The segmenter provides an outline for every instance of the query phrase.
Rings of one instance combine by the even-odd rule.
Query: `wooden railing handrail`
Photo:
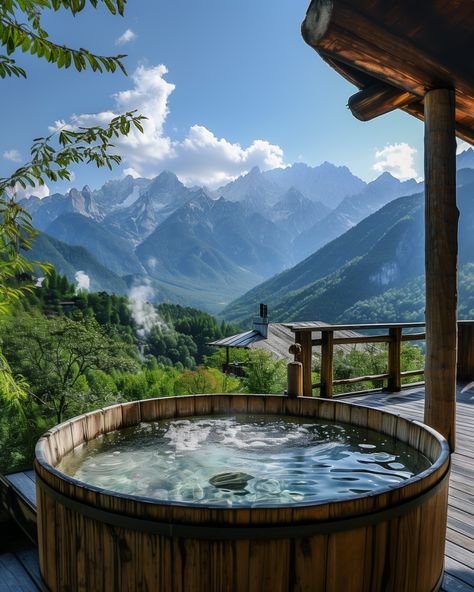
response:
[[[295,343],[299,344],[298,353],[295,357],[295,361],[301,362],[303,377],[303,394],[311,397],[313,388],[320,388],[320,396],[329,398],[333,396],[334,386],[354,384],[359,382],[376,381],[387,381],[387,389],[392,392],[400,391],[403,378],[425,374],[423,369],[401,371],[401,346],[403,342],[426,340],[426,332],[419,332],[404,333],[403,329],[414,329],[426,326],[424,322],[356,324],[346,325],[321,325],[317,323],[306,322],[286,324],[295,334]],[[388,368],[387,373],[341,379],[334,379],[333,373],[334,347],[338,345],[363,344],[370,343],[388,343]],[[470,368],[474,365],[474,349],[471,343],[474,339],[474,320],[458,320],[460,339],[464,346],[464,359],[459,366],[460,373],[464,378],[471,372]],[[312,350],[314,346],[321,346],[321,359],[320,382],[312,385],[311,371],[312,367]],[[379,330],[387,330],[387,334],[357,334],[358,331]],[[321,337],[317,339],[312,339],[313,332],[320,332]],[[340,334],[351,330],[354,334],[346,336]]]
[[[424,322],[388,323],[358,324],[349,324],[345,325],[335,324],[321,325],[316,323],[306,322],[300,322],[296,323],[285,323],[284,325],[292,331],[295,332],[309,332],[344,331],[372,330],[379,329],[402,328],[416,328],[423,327],[427,324]],[[462,322],[474,322],[474,321],[459,321]]]
[[[352,344],[375,343],[389,343],[391,340],[390,334],[385,335],[372,335],[364,336],[364,335],[352,337],[335,337],[333,341],[334,345],[347,345]],[[421,333],[406,334],[402,334],[401,341],[418,341],[426,339],[426,332]],[[322,345],[322,338],[318,339],[312,339],[312,346],[318,346]]]
[[[419,321],[421,322],[383,323],[353,324],[327,324],[321,325],[314,322],[306,322],[284,323],[283,325],[288,328],[293,332],[342,331],[355,331],[397,328],[414,328],[425,327],[427,323]],[[458,319],[458,325],[474,325],[474,320],[470,319]]]

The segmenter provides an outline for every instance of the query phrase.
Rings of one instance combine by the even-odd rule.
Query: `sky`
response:
[[[368,182],[386,170],[400,178],[421,178],[423,169],[423,126],[419,121],[399,111],[366,123],[356,121],[347,108],[347,99],[357,90],[325,64],[301,37],[300,28],[309,0],[129,0],[124,17],[109,15],[105,9],[88,9],[74,18],[63,12],[49,15],[43,21],[53,41],[73,47],[86,47],[92,52],[107,55],[124,53],[128,75],[83,73],[62,70],[27,55],[17,54],[17,61],[28,73],[28,80],[1,80],[2,133],[0,137],[0,176],[5,176],[27,159],[32,139],[47,134],[58,126],[73,126],[104,123],[118,112],[135,109],[148,117],[143,136],[136,134],[116,144],[123,157],[123,163],[111,173],[87,167],[76,168],[72,182],[44,189],[43,193],[88,185],[95,189],[107,180],[128,174],[151,177],[166,169],[174,172],[188,185],[198,184],[216,188],[258,165],[262,170],[302,162],[315,166],[325,161],[349,167],[354,174]]]

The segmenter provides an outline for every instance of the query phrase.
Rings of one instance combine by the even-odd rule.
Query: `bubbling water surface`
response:
[[[321,420],[284,416],[250,415],[196,417],[156,421],[109,433],[77,448],[65,456],[57,468],[64,473],[88,484],[118,493],[169,501],[230,506],[282,505],[297,503],[309,503],[346,498],[391,487],[428,468],[431,463],[427,458],[413,448],[393,438],[365,428]]]

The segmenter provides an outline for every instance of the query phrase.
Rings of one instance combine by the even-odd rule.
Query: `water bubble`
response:
[[[404,469],[405,467],[402,463],[394,462],[388,464],[389,467],[396,470]]]

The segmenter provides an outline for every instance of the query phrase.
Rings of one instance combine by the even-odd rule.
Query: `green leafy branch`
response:
[[[10,304],[18,299],[26,292],[31,292],[33,288],[32,284],[19,281],[22,276],[32,276],[37,268],[46,274],[50,271],[51,265],[28,260],[21,252],[31,249],[32,242],[37,233],[31,222],[31,215],[12,199],[0,199],[0,217],[2,221],[2,232],[0,236],[0,314],[5,314]]]
[[[4,78],[8,76],[26,77],[25,71],[16,64],[14,59],[9,57],[15,52],[20,50],[25,53],[29,53],[56,65],[59,69],[73,66],[79,73],[89,68],[96,72],[114,72],[118,69],[127,74],[122,61],[125,55],[121,54],[114,56],[103,56],[95,54],[84,48],[74,49],[56,43],[50,40],[47,32],[41,25],[42,14],[44,10],[54,10],[65,9],[74,15],[80,12],[89,4],[95,8],[100,4],[104,5],[110,13],[123,15],[125,0],[63,0],[0,0],[0,45],[6,49],[6,55],[0,55],[0,77]],[[20,22],[26,17],[27,23]]]
[[[24,189],[28,186],[33,187],[44,185],[46,179],[52,182],[71,179],[70,165],[85,163],[92,163],[99,167],[105,166],[111,170],[113,165],[121,164],[121,155],[110,153],[110,149],[114,148],[113,139],[122,136],[127,136],[133,128],[143,133],[142,121],[146,118],[131,111],[113,118],[107,127],[96,126],[88,127],[79,127],[76,131],[64,127],[45,137],[36,138],[31,149],[31,160],[16,170],[9,178],[0,178],[0,196],[8,190],[13,192],[18,185]],[[52,144],[57,138],[57,145]]]
[[[17,66],[14,60],[4,55],[0,55],[0,77],[2,78],[15,76],[19,78],[20,77],[26,78],[26,73],[21,67]]]
[[[19,402],[26,397],[29,389],[29,386],[24,377],[17,375],[14,377],[8,362],[0,350],[0,400],[16,408],[21,412],[22,408]]]

